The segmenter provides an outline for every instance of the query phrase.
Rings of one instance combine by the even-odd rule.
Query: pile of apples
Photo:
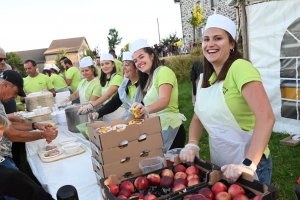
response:
[[[155,173],[151,173],[146,176],[140,176],[136,178],[133,182],[129,180],[123,181],[119,186],[114,184],[108,186],[111,194],[118,198],[123,199],[127,199],[134,198],[138,197],[138,199],[150,200],[155,199],[159,196],[180,190],[185,188],[191,186],[201,183],[199,175],[200,172],[198,168],[194,166],[186,167],[181,164],[179,164],[175,166],[174,165],[173,170],[169,169],[163,169],[160,174]],[[162,190],[162,193],[157,191]]]
[[[198,191],[198,194],[191,194],[184,197],[184,200],[249,200],[249,199],[245,194],[245,192],[244,188],[237,184],[231,184],[228,189],[227,186],[222,182],[216,182],[211,188],[211,189],[207,187],[203,188]],[[261,200],[261,196],[256,196],[252,199],[255,200]]]

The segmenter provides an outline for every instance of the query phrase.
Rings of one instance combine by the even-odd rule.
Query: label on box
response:
[[[97,147],[94,143],[90,142],[91,148],[92,148],[97,152],[95,153],[99,154],[99,151]]]
[[[99,162],[93,157],[91,157],[93,163],[99,168],[101,168]]]

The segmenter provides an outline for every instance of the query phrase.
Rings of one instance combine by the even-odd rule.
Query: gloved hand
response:
[[[89,113],[88,116],[89,123],[93,123],[93,121],[98,119],[99,117],[99,113],[97,112],[92,112],[94,113]]]
[[[85,105],[78,110],[77,115],[84,114],[85,114],[90,111],[93,110],[93,106],[90,102],[89,104]]]
[[[62,100],[60,103],[60,105],[67,105],[70,101],[70,96],[68,97],[67,98]]]
[[[191,143],[187,144],[186,144],[184,148],[180,151],[180,155],[179,156],[181,161],[186,163],[188,162],[193,163],[194,161],[195,156],[198,157],[199,157],[200,146],[199,148],[199,146],[195,144],[189,144]]]
[[[130,111],[135,110],[140,110],[140,111],[137,117],[136,116],[134,117],[139,118],[144,115],[149,115],[150,109],[148,107],[144,106],[140,103],[134,102],[136,103],[133,103],[130,109]]]
[[[229,182],[236,182],[236,181],[240,176],[243,173],[247,173],[253,176],[254,176],[255,171],[249,167],[242,164],[228,164],[230,165],[225,165],[221,167],[222,172],[223,170],[223,175],[227,178]]]

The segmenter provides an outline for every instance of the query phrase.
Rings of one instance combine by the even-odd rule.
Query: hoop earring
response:
[[[233,53],[234,51],[234,49],[230,49],[230,53]]]

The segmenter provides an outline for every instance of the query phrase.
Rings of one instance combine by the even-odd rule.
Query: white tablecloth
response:
[[[33,173],[38,180],[45,189],[47,191],[56,199],[56,194],[58,190],[61,186],[68,185],[73,185],[77,189],[78,195],[80,200],[101,200],[103,199],[100,191],[100,187],[97,183],[94,172],[93,171],[91,157],[91,153],[89,141],[85,139],[81,133],[73,133],[68,131],[67,126],[62,126],[58,125],[58,136],[55,140],[57,141],[61,139],[73,136],[77,137],[77,141],[81,142],[85,146],[86,150],[84,153],[71,157],[53,162],[47,163],[42,162],[42,161],[37,153],[38,144],[46,141],[44,140],[39,140],[31,142],[26,142],[26,147],[27,159]]]

